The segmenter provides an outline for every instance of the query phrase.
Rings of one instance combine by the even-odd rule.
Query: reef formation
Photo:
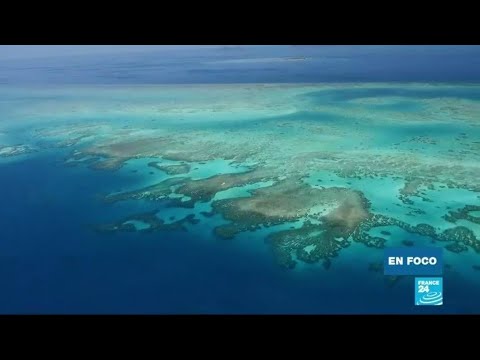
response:
[[[24,154],[35,152],[36,150],[28,145],[19,144],[19,145],[4,146],[0,145],[0,157],[12,157]]]
[[[212,233],[218,239],[232,239],[241,233],[268,229],[264,237],[278,263],[285,268],[292,269],[299,263],[321,263],[326,270],[336,265],[332,260],[353,243],[360,243],[373,249],[381,249],[396,239],[395,227],[429,240],[451,252],[460,254],[471,250],[480,254],[479,226],[480,222],[480,186],[478,182],[480,145],[478,86],[453,86],[425,84],[368,84],[286,85],[252,85],[205,87],[157,89],[146,97],[145,103],[117,103],[113,114],[104,108],[100,114],[121,120],[70,124],[39,129],[34,134],[47,147],[72,148],[65,162],[68,166],[82,164],[94,170],[119,172],[129,171],[129,175],[141,177],[141,171],[124,168],[127,163],[145,159],[151,179],[161,177],[157,183],[123,192],[111,192],[102,199],[113,206],[119,201],[132,200],[154,202],[166,207],[199,210],[197,217],[168,222],[151,213],[133,215],[112,223],[98,225],[95,229],[104,233],[122,231],[159,231],[184,228],[187,223],[193,226],[197,218],[213,222]],[[25,147],[0,147],[0,157],[12,156],[27,151]],[[228,164],[214,172],[202,172],[202,166],[220,160]],[[403,239],[397,242],[405,246],[416,246],[419,240]],[[218,217],[223,223],[214,223]],[[372,265],[371,272],[379,268]]]

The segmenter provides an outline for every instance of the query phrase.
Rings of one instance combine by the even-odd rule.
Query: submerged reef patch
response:
[[[439,241],[443,241],[454,242],[450,247],[445,247],[449,250],[455,252],[459,252],[467,250],[467,246],[472,248],[475,252],[480,253],[480,240],[478,240],[472,230],[464,226],[456,226],[456,227],[444,230],[437,238]]]
[[[303,220],[302,226],[273,232],[265,238],[272,248],[272,252],[276,260],[283,268],[293,269],[299,261],[312,264],[323,261],[325,266],[329,267],[331,258],[338,256],[341,249],[349,246],[352,241],[362,243],[366,246],[381,249],[385,246],[387,240],[382,237],[369,235],[369,231],[376,227],[397,226],[411,233],[430,237],[434,240],[448,242],[445,248],[450,251],[459,253],[470,247],[479,253],[480,243],[470,229],[463,227],[457,227],[437,233],[434,227],[424,223],[413,225],[385,215],[374,213],[370,210],[371,205],[368,199],[360,191],[342,187],[313,187],[306,183],[300,175],[287,177],[280,180],[275,169],[259,167],[242,173],[224,174],[196,180],[186,177],[171,177],[157,184],[138,190],[105,196],[105,201],[112,202],[130,199],[160,200],[168,202],[168,206],[183,207],[193,207],[195,203],[211,201],[212,212],[201,212],[207,218],[219,213],[228,223],[217,226],[213,229],[215,235],[223,239],[232,239],[239,233]],[[273,185],[250,191],[250,196],[213,200],[216,193],[234,187],[260,182],[267,180],[276,180]],[[133,231],[132,224],[124,221],[105,225],[101,228],[111,231]],[[414,242],[406,240],[402,243],[406,246],[413,246]],[[467,207],[466,212],[476,210],[476,207]],[[390,236],[389,232],[382,230],[381,235]]]
[[[322,189],[314,188],[302,182],[300,178],[291,178],[278,182],[274,185],[252,191],[252,197],[219,200],[212,203],[213,210],[221,214],[230,223],[216,227],[214,231],[217,236],[228,239],[234,237],[237,233],[281,224],[301,219],[305,219],[302,227],[275,232],[268,236],[267,241],[272,245],[274,254],[279,264],[284,267],[291,268],[295,267],[296,262],[293,258],[293,254],[301,261],[311,263],[337,256],[340,249],[349,245],[348,238],[361,223],[370,216],[368,211],[369,203],[360,192],[344,188],[335,187]],[[317,220],[318,225],[307,219]]]
[[[428,201],[428,198],[424,197],[421,192],[421,187],[424,186],[428,187],[429,189],[433,189],[431,181],[421,178],[409,178],[411,177],[405,179],[404,187],[400,189],[400,193],[399,198],[403,203],[411,205],[414,203],[410,198],[412,196],[420,197],[423,201]]]
[[[328,226],[319,226],[306,221],[301,228],[292,230],[287,230],[276,232],[269,236],[268,241],[271,245],[276,259],[279,265],[285,268],[294,268],[296,264],[293,255],[298,259],[306,263],[315,263],[321,260],[328,260],[331,258],[336,257],[342,248],[349,246],[349,243],[344,236],[337,237],[336,229],[328,228]],[[305,249],[311,247],[309,251]]]
[[[202,202],[210,201],[218,192],[235,187],[241,187],[250,184],[273,179],[277,177],[275,169],[265,168],[260,168],[241,173],[223,174],[217,175],[207,178],[194,180],[187,177],[174,177],[164,180],[157,184],[137,190],[118,194],[112,194],[105,197],[106,201],[111,202],[132,199],[162,200],[171,195],[177,195],[170,200],[176,204],[184,203],[193,204],[199,201]],[[178,197],[189,197],[188,201],[181,201]]]
[[[252,197],[242,198],[225,199],[211,202],[214,211],[221,213],[224,218],[231,221],[238,232],[255,229],[261,226],[272,226],[307,217],[324,221],[334,228],[352,229],[364,218],[368,216],[366,209],[368,203],[359,192],[345,188],[315,188],[303,182],[298,178],[293,177],[278,182],[271,186],[252,191]]]
[[[89,163],[88,167],[94,170],[102,170],[115,171],[121,168],[124,164],[126,160],[129,160],[126,158],[106,158],[108,159],[99,160],[97,159]]]
[[[471,215],[470,212],[480,211],[480,206],[476,205],[467,205],[462,208],[454,211],[449,211],[449,213],[443,216],[444,219],[450,222],[454,223],[458,220],[465,220],[469,221],[473,223],[480,224],[480,217]]]
[[[452,224],[449,230],[436,212],[453,205],[453,198],[444,201],[435,193],[444,191],[453,197],[456,188],[480,193],[478,158],[480,151],[478,116],[480,109],[477,99],[452,96],[416,98],[411,94],[455,93],[455,88],[441,85],[346,85],[272,85],[200,90],[176,89],[174,102],[162,95],[146,108],[141,104],[117,104],[128,117],[116,117],[118,123],[76,124],[38,131],[38,136],[50,139],[54,146],[73,147],[75,151],[66,164],[82,163],[95,170],[118,170],[130,159],[149,158],[149,171],[161,170],[171,177],[151,186],[105,196],[105,201],[111,203],[124,200],[161,201],[164,206],[199,209],[199,218],[222,217],[226,223],[212,229],[218,238],[230,239],[242,232],[270,228],[266,237],[277,260],[283,267],[293,268],[297,262],[320,263],[329,269],[333,258],[353,241],[379,250],[392,241],[401,240],[405,246],[416,246],[411,239],[397,239],[397,232],[370,231],[378,226],[396,226],[410,233],[423,236],[452,252],[461,253],[469,249],[479,252],[480,248],[476,224],[480,223],[477,205],[468,205],[458,210],[452,210],[442,218]],[[164,226],[146,214],[103,225],[104,231],[143,231]],[[209,167],[205,172],[200,165],[219,159],[251,169],[240,173],[225,173],[223,165]],[[391,186],[384,194],[371,188],[376,184]],[[0,148],[0,156],[6,156],[12,150]],[[139,170],[135,176],[142,177],[146,173]],[[192,178],[198,174],[209,174],[202,178]],[[155,89],[155,94],[162,93],[166,89]],[[180,162],[171,165],[169,160]]]
[[[189,223],[194,225],[200,221],[196,219],[194,214],[190,214],[179,220],[166,224],[164,220],[157,217],[156,215],[157,211],[154,211],[131,215],[112,223],[94,225],[93,228],[96,232],[103,233],[128,232],[145,232],[164,231],[168,230],[173,231],[187,231],[185,224]]]
[[[182,185],[174,191],[178,194],[182,194],[191,198],[193,202],[202,201],[210,201],[218,192],[235,187],[241,187],[250,184],[275,179],[277,171],[272,168],[257,168],[246,172],[229,174],[222,174],[203,179],[194,180],[190,179],[186,180]]]
[[[166,174],[171,175],[187,174],[190,170],[190,165],[186,164],[187,163],[182,164],[162,165],[161,163],[157,162],[152,162],[148,163],[148,167],[149,166],[165,172]]]
[[[179,135],[177,136],[162,136],[150,138],[140,138],[132,140],[129,136],[120,139],[114,142],[106,143],[102,143],[82,149],[82,153],[86,155],[99,156],[109,158],[115,165],[111,168],[104,166],[98,168],[111,169],[119,169],[119,164],[131,159],[154,157],[162,158],[167,160],[193,162],[199,162],[212,160],[220,158],[240,162],[245,160],[254,153],[248,146],[242,145],[229,145],[225,142],[202,140]]]
[[[132,199],[139,200],[161,200],[165,199],[173,192],[173,188],[184,182],[187,178],[177,177],[173,177],[164,180],[157,184],[138,190],[108,195],[103,198],[107,202],[112,203],[124,200],[128,200]]]
[[[20,145],[14,145],[4,146],[0,145],[0,157],[12,157],[30,153],[38,151],[28,145],[18,144]]]

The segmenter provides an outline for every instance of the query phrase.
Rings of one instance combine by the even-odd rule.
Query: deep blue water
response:
[[[275,46],[242,46],[181,50],[158,50],[141,52],[71,56],[31,59],[0,60],[0,84],[50,84],[54,83],[93,84],[144,84],[187,83],[271,83],[284,82],[296,83],[361,81],[365,82],[386,81],[450,81],[473,82],[480,80],[480,46],[297,46],[277,45]],[[279,61],[275,58],[305,57],[308,61]]]
[[[148,211],[156,206],[134,202],[113,206],[102,204],[94,195],[134,186],[133,179],[114,173],[97,172],[80,167],[65,168],[61,163],[62,154],[47,152],[0,166],[0,313],[393,313],[467,313],[479,311],[480,289],[466,282],[454,271],[444,275],[445,306],[438,308],[413,307],[413,279],[403,278],[392,288],[383,287],[383,275],[367,272],[358,274],[335,272],[335,263],[330,272],[283,272],[273,261],[260,235],[249,234],[253,249],[244,241],[221,242],[214,240],[209,231],[138,233],[99,235],[89,228],[88,224],[112,221],[132,213],[142,206]],[[0,84],[137,84],[204,83],[388,81],[429,81],[480,82],[480,47],[391,47],[385,46],[349,47],[345,46],[295,47],[241,47],[182,52],[125,54],[10,61],[0,60]],[[350,100],[359,97],[396,96],[425,98],[455,96],[478,100],[480,94],[462,90],[457,94],[452,92],[390,89],[376,90],[363,89],[312,94],[311,98],[331,96],[332,101]],[[296,62],[227,62],[233,59],[275,58],[285,56],[306,56],[311,60]],[[323,121],[329,122],[339,120],[329,115]],[[429,133],[446,129],[427,128]]]
[[[406,278],[391,288],[383,287],[383,275],[370,273],[354,274],[340,271],[292,272],[280,270],[268,257],[268,246],[260,243],[254,247],[265,251],[253,250],[239,240],[223,242],[214,240],[209,232],[159,232],[151,234],[129,234],[99,235],[87,227],[89,223],[112,220],[133,212],[129,206],[114,206],[102,204],[94,195],[112,188],[131,185],[130,180],[115,174],[92,171],[81,167],[65,168],[57,162],[59,155],[47,154],[14,164],[3,165],[0,180],[0,226],[2,233],[0,244],[0,313],[296,313],[395,313],[476,312],[480,290],[465,284],[461,278],[453,273],[445,273],[445,304],[442,308],[415,307],[411,304],[413,297],[412,279]],[[261,237],[252,234],[248,241],[262,241]]]

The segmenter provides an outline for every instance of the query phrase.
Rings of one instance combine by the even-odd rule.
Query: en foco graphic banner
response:
[[[384,251],[384,274],[387,275],[441,275],[443,271],[443,248],[435,247],[412,247],[410,248],[386,248]]]

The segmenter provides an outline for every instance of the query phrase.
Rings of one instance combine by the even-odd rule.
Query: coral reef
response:
[[[425,199],[421,196],[421,192],[420,190],[422,186],[428,186],[432,183],[422,178],[415,178],[407,177],[405,181],[404,187],[400,189],[399,194],[400,192],[399,198],[403,203],[411,205],[414,202],[408,198],[412,196],[416,196]]]
[[[296,255],[297,259],[307,263],[314,263],[320,260],[328,260],[333,257],[336,257],[341,249],[349,245],[349,243],[345,238],[337,237],[335,229],[328,229],[328,227],[319,226],[306,221],[301,228],[292,230],[287,230],[276,232],[269,236],[268,240],[274,249],[274,253],[277,261],[282,267],[291,268],[295,266],[296,262],[293,258],[292,252]],[[306,247],[311,247],[311,250],[307,251]]]
[[[125,158],[106,158],[108,159],[100,160],[96,160],[92,162],[88,165],[88,167],[94,170],[102,170],[115,171],[123,167],[125,161],[129,159]]]
[[[181,201],[177,199],[171,199],[171,202],[182,207],[189,206],[199,201],[202,202],[212,200],[216,193],[234,187],[240,187],[246,185],[268,180],[275,179],[277,175],[275,169],[266,168],[254,169],[247,172],[217,175],[207,178],[195,180],[185,177],[174,177],[166,179],[155,185],[125,193],[108,195],[105,199],[110,202],[131,199],[141,199],[158,200],[163,199],[172,193],[178,196],[186,196],[191,199],[187,201]]]
[[[167,231],[187,231],[185,224],[188,223],[195,225],[200,221],[195,219],[195,215],[191,214],[177,221],[165,224],[165,221],[156,216],[157,210],[154,211],[131,215],[113,223],[99,224],[92,226],[94,230],[100,233],[129,232],[144,232]],[[135,226],[135,222],[139,222],[146,225],[144,228],[139,229]]]
[[[270,235],[268,239],[274,249],[274,254],[281,266],[288,268],[294,267],[296,262],[293,258],[293,252],[297,259],[309,263],[317,262],[321,259],[325,260],[338,255],[340,249],[349,245],[348,238],[363,221],[371,216],[368,212],[369,203],[360,192],[338,187],[320,189],[311,187],[295,177],[278,182],[272,186],[252,191],[252,197],[228,199],[213,202],[212,207],[214,211],[221,213],[223,217],[232,222],[215,228],[215,234],[223,238],[232,238],[239,232],[258,229],[262,226],[266,227],[300,219],[308,216],[321,222],[317,225],[308,220],[304,221],[302,227],[275,232]],[[306,247],[312,248],[307,252]]]
[[[162,205],[183,208],[193,208],[199,203],[211,202],[212,211],[202,211],[200,217],[222,216],[228,223],[212,229],[218,238],[231,239],[241,232],[282,225],[267,237],[275,257],[284,268],[294,268],[297,261],[322,264],[327,269],[343,248],[355,241],[380,250],[396,235],[384,230],[380,231],[380,236],[371,236],[373,228],[385,226],[397,226],[410,233],[429,237],[449,251],[460,253],[470,248],[480,253],[480,243],[472,229],[464,226],[456,226],[446,230],[434,221],[433,205],[441,210],[442,201],[429,205],[431,192],[459,189],[480,192],[478,162],[480,147],[477,134],[479,106],[476,100],[429,96],[412,100],[412,94],[437,91],[446,93],[441,86],[421,85],[402,85],[402,92],[394,86],[367,85],[249,86],[229,90],[228,94],[241,94],[244,98],[233,95],[225,100],[223,90],[215,88],[197,95],[220,101],[201,102],[194,96],[182,96],[180,91],[175,94],[176,103],[158,101],[151,105],[148,121],[122,123],[114,126],[73,124],[39,131],[38,135],[50,139],[55,146],[74,147],[75,151],[66,165],[84,164],[95,170],[118,170],[130,159],[153,158],[149,166],[174,176],[152,186],[105,196],[105,201],[112,203],[124,200],[142,200],[163,201]],[[205,163],[218,158],[241,164],[251,170],[241,173],[222,173],[221,166],[217,175],[198,179],[187,177],[193,162]],[[471,212],[480,210],[478,205],[468,205],[461,209],[451,211],[443,218],[453,224],[464,225],[463,220],[479,225],[480,218]],[[267,181],[274,185],[246,192],[239,188],[242,197],[216,198],[218,192]],[[393,188],[377,196],[364,186],[371,178],[383,185],[384,178]],[[106,231],[138,231],[134,223],[123,221],[102,225]],[[129,115],[133,110],[146,112],[147,108],[135,104],[119,105]],[[162,225],[147,216],[140,220],[149,225],[149,229]],[[383,201],[394,201],[395,211],[389,212]],[[414,106],[415,111],[403,111],[401,103]],[[7,156],[11,149],[0,148],[0,156]],[[438,125],[446,127],[437,132],[427,130]],[[404,246],[415,246],[409,239],[403,241]],[[180,161],[176,164],[163,164],[163,160]],[[397,210],[402,213],[401,220],[395,219]],[[216,97],[209,98],[211,91],[216,92]],[[236,188],[227,195],[236,196]],[[365,189],[365,194],[354,189]]]
[[[169,178],[160,182],[160,183],[138,190],[108,195],[104,197],[104,201],[111,203],[120,201],[125,200],[133,199],[138,200],[142,199],[149,200],[162,200],[167,198],[173,191],[173,187],[178,185],[184,182],[187,178],[179,178],[175,177],[173,178]]]
[[[344,231],[350,231],[364,218],[368,216],[365,207],[369,204],[360,193],[346,188],[326,188],[322,189],[314,188],[304,183],[298,178],[293,177],[278,182],[271,186],[252,191],[252,197],[225,199],[212,202],[212,207],[215,212],[221,213],[225,219],[229,220],[233,223],[221,226],[228,226],[228,233],[254,230],[262,226],[272,226],[299,219],[307,216],[325,222],[332,232],[340,234]]]
[[[480,217],[474,216],[469,213],[475,211],[480,211],[480,206],[476,205],[467,205],[462,208],[455,211],[449,211],[449,213],[443,216],[444,219],[450,222],[454,223],[458,220],[464,219],[473,223],[480,224]]]
[[[473,231],[467,227],[461,226],[456,226],[456,227],[444,230],[437,238],[439,241],[443,241],[454,242],[453,244],[449,244],[446,248],[451,251],[455,252],[459,252],[467,250],[467,247],[471,247],[475,252],[480,253],[480,240],[477,239]]]
[[[155,157],[176,161],[197,162],[212,160],[220,158],[227,160],[233,160],[239,162],[245,160],[254,153],[248,146],[243,145],[233,146],[226,143],[188,138],[182,138],[182,136],[162,136],[149,138],[143,137],[132,140],[130,136],[125,136],[114,142],[102,143],[82,149],[81,153],[85,155],[100,156],[110,159],[116,165],[111,168],[107,166],[101,166],[97,169],[104,169],[115,170],[122,166],[117,163],[123,163],[129,159]]]
[[[19,144],[17,145],[4,146],[0,145],[0,158],[3,157],[12,157],[37,151],[28,145]]]
[[[149,166],[165,172],[166,174],[171,175],[187,174],[190,170],[190,165],[183,163],[184,164],[163,165],[161,163],[155,162],[151,162],[147,164]]]
[[[182,194],[191,198],[193,202],[202,201],[209,201],[214,197],[216,193],[234,187],[241,187],[250,184],[275,179],[277,175],[275,169],[271,168],[256,168],[246,172],[229,174],[222,174],[203,179],[196,180],[188,179],[175,191],[178,194]]]

